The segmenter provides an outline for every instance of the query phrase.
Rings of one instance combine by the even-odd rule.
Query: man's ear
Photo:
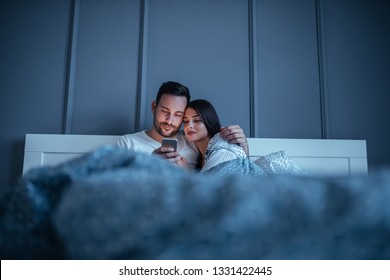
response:
[[[151,104],[152,113],[155,114],[155,112],[157,105],[156,101],[153,101]]]

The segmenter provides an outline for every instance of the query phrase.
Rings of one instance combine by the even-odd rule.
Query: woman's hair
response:
[[[191,101],[188,105],[188,107],[193,108],[198,114],[201,117],[202,121],[206,127],[208,133],[211,138],[220,131],[221,127],[219,119],[217,113],[215,109],[211,104],[211,103],[206,100],[200,99],[199,99]]]

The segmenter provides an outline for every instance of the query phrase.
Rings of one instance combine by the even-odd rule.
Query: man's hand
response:
[[[236,144],[242,147],[247,155],[249,156],[249,149],[247,140],[245,135],[242,129],[239,125],[231,125],[226,127],[222,127],[220,132],[220,136],[227,141],[232,144]]]
[[[158,149],[154,150],[152,154],[154,154],[160,156],[161,158],[166,159],[173,163],[180,159],[180,153],[174,151],[174,148],[170,147],[159,147]]]
[[[186,161],[181,155],[175,162],[176,165],[186,169],[189,169],[187,161]]]
[[[174,152],[174,149],[171,147],[161,147],[155,150],[151,153],[159,156],[164,159],[166,159],[171,162],[175,164],[180,167],[188,169],[189,168],[188,165],[187,161],[177,152]]]

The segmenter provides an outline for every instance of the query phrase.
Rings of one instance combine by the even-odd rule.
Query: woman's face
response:
[[[207,140],[208,142],[209,138],[208,133],[206,127],[203,122],[201,117],[193,108],[187,107],[185,111],[183,121],[185,134],[189,141],[193,142],[197,142],[205,140]]]

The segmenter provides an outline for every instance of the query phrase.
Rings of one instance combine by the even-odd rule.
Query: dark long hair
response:
[[[207,130],[210,137],[211,138],[220,131],[221,127],[221,126],[217,113],[215,109],[211,104],[211,103],[206,100],[202,99],[192,100],[188,105],[188,107],[193,108],[198,114],[201,117],[202,121],[206,127]]]

